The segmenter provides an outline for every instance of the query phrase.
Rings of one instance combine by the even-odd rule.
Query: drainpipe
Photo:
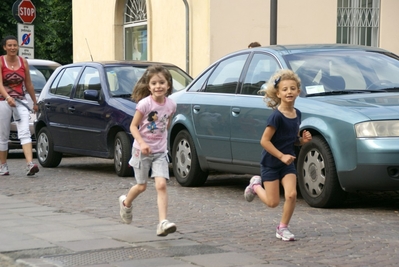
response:
[[[276,45],[277,43],[277,5],[277,0],[270,0],[270,45]]]
[[[190,46],[189,40],[190,42],[189,33],[189,6],[187,0],[183,0],[184,4],[185,4],[186,12],[186,72],[189,73],[189,58],[190,60],[189,53],[189,44]]]

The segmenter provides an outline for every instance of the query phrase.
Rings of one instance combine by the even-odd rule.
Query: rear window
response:
[[[36,93],[40,93],[44,86],[45,86],[46,82],[54,71],[55,71],[58,66],[43,66],[29,65],[31,79]]]

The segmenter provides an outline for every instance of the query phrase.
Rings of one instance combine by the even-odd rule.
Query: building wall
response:
[[[106,60],[115,59],[115,42],[114,19],[115,1],[103,0],[72,0],[73,16],[73,62],[86,61],[91,61],[91,55],[94,60]]]
[[[381,0],[380,23],[380,47],[391,51],[398,55],[399,55],[399,40],[397,32],[398,30],[397,14],[399,10],[399,0]]]
[[[209,37],[209,0],[187,0],[189,7],[189,12],[188,16],[189,22],[189,31],[188,35],[189,39],[189,48],[188,55],[189,59],[187,67],[187,42],[186,7],[183,0],[170,0],[166,1],[152,0],[147,0],[148,28],[149,60],[172,63],[189,72],[194,75],[198,73],[208,65],[210,61],[210,48]]]
[[[270,5],[269,1],[259,0],[233,0],[210,0],[210,32],[209,41],[211,49],[210,52],[210,62],[213,62],[228,53],[242,49],[247,49],[249,43],[256,41],[264,45],[269,44],[270,36]]]
[[[148,18],[149,39],[148,41],[150,53],[150,59],[152,60],[164,62],[170,62],[175,64],[184,69],[185,69],[186,57],[186,14],[184,2],[181,0],[170,0],[166,1],[152,0],[151,1],[147,0],[147,6],[149,6],[149,10],[147,10]]]
[[[190,11],[190,75],[195,76],[201,72],[206,64],[211,62],[211,54],[212,48],[209,39],[211,29],[210,22],[210,0],[188,0]]]
[[[260,0],[187,0],[190,12],[189,17],[189,62],[188,69],[191,76],[196,76],[210,64],[230,52],[246,48],[250,42],[257,41],[264,45],[270,45],[270,1]],[[73,45],[74,53],[73,58],[74,62],[91,60],[90,50],[94,60],[124,60],[123,20],[126,0],[73,0]],[[337,2],[332,0],[285,0],[278,2],[277,27],[277,44],[336,43]],[[166,1],[152,0],[147,0],[148,26],[148,59],[154,61],[169,62],[177,65],[187,71],[186,48],[186,9],[183,0],[170,0]],[[396,34],[396,12],[399,8],[399,0],[382,0],[381,5],[380,46],[399,54],[399,39]]]
[[[123,60],[124,58],[124,31],[123,27],[124,21],[124,15],[125,5],[126,0],[116,0],[115,6],[114,10],[110,10],[114,13],[113,21],[108,22],[113,24],[112,25],[114,34],[114,40],[110,39],[110,42],[113,42],[113,50],[108,52],[110,53],[111,53],[111,58],[113,58],[116,60]],[[108,51],[103,51],[105,52],[105,56],[107,56]]]
[[[337,19],[337,1],[325,0],[286,0],[282,1],[278,1],[278,21],[277,44],[297,44],[320,43],[336,43]]]

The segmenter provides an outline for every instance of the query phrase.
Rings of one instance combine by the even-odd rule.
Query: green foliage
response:
[[[17,23],[13,17],[12,12],[12,7],[15,0],[4,0],[0,1],[0,19],[1,17],[0,24],[0,34],[1,38],[2,38],[8,35],[12,35],[17,36]]]
[[[71,63],[73,54],[72,49],[72,0],[31,0],[36,8],[36,17],[33,22],[34,28],[34,46],[35,58],[53,60],[63,64]],[[15,1],[16,0],[0,0],[0,17],[2,18],[0,21],[0,36],[13,35],[17,36],[17,23],[12,14],[12,7]]]

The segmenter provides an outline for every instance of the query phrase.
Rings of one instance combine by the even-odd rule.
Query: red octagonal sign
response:
[[[18,16],[21,20],[23,23],[30,24],[33,22],[36,17],[36,9],[32,2],[29,0],[22,0],[18,6]]]

